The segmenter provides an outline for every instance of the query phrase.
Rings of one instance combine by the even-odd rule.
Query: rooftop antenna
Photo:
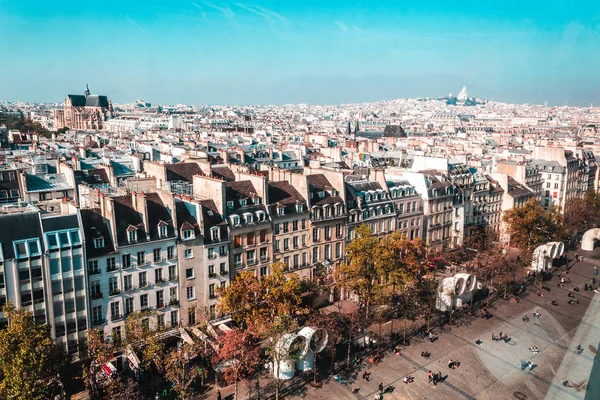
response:
[[[87,97],[89,94],[90,96],[90,92],[88,84],[86,82],[84,94]]]

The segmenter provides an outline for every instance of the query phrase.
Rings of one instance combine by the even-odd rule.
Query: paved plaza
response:
[[[596,353],[600,340],[600,294],[583,291],[584,282],[590,282],[593,276],[593,264],[596,259],[573,264],[568,276],[573,283],[558,288],[559,277],[547,282],[552,291],[543,291],[543,297],[537,295],[538,288],[529,287],[519,304],[499,299],[488,309],[493,316],[490,320],[464,316],[454,325],[433,331],[439,338],[433,344],[423,338],[413,338],[411,346],[404,347],[400,356],[386,351],[383,361],[376,366],[367,366],[365,361],[349,375],[339,372],[344,380],[343,384],[329,378],[321,389],[305,386],[285,398],[336,399],[373,399],[381,382],[385,387],[394,386],[394,392],[384,394],[384,399],[524,399],[568,399],[599,400],[600,368]],[[435,385],[428,383],[428,370],[442,373],[444,381]],[[579,304],[569,305],[567,294],[576,285],[582,290],[576,294]],[[497,335],[501,331],[512,337],[508,343],[491,341],[492,332]],[[457,370],[448,369],[449,359],[460,361],[461,365]],[[535,366],[530,370],[522,371],[520,361],[530,361]],[[406,384],[402,381],[407,374],[415,377],[414,383]],[[370,371],[372,380],[368,382],[361,377],[364,370]],[[533,344],[541,350],[536,356],[528,350]],[[431,358],[427,360],[421,357],[421,351],[431,352]],[[584,350],[579,356],[575,349],[581,344]],[[533,318],[534,310],[542,314],[541,318]],[[574,387],[563,387],[565,379]],[[522,320],[524,315],[529,315],[529,323]],[[357,394],[352,394],[352,388],[360,388]],[[479,339],[483,341],[481,347],[474,343]],[[558,306],[551,305],[551,300],[557,300]],[[593,368],[595,382],[590,376]],[[231,394],[227,388],[222,394]]]

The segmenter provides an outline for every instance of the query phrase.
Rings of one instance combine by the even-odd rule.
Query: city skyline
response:
[[[439,97],[458,92],[464,84],[474,96],[502,102],[584,106],[600,102],[600,82],[594,74],[600,67],[600,56],[589,51],[600,39],[600,14],[588,2],[571,2],[568,8],[539,2],[524,3],[503,2],[503,10],[473,2],[456,9],[441,2],[431,2],[426,6],[406,3],[399,6],[387,1],[371,4],[358,2],[350,6],[340,2],[316,3],[239,2],[177,1],[167,5],[157,2],[106,2],[100,5],[63,2],[49,6],[39,1],[21,2],[2,0],[0,4],[0,50],[9,55],[0,66],[0,73],[10,78],[0,82],[0,100],[43,102],[61,102],[65,92],[80,93],[84,82],[89,83],[93,93],[107,94],[117,103],[129,103],[140,97],[153,103],[224,104],[338,104],[420,97]]]

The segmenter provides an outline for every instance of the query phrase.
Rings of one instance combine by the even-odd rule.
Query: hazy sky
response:
[[[471,95],[500,101],[581,105],[600,104],[600,7],[596,1],[548,1],[526,0],[482,1],[326,0],[212,1],[148,0],[142,1],[0,0],[0,100],[62,101],[67,93],[82,93],[87,81],[93,93],[107,94],[115,102],[130,102],[140,97],[152,103],[231,104],[300,103],[327,104],[455,94],[466,84]]]

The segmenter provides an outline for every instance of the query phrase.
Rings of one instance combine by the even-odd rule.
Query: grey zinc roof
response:
[[[13,245],[13,241],[32,238],[40,238],[42,234],[38,212],[26,212],[24,213],[0,215],[0,226],[3,226],[0,230],[0,244],[5,259],[11,259],[15,257]],[[43,247],[43,241],[41,243]]]
[[[50,217],[42,218],[42,225],[44,232],[49,232],[66,229],[74,229],[79,227],[77,215],[73,214],[69,215]]]
[[[56,191],[74,189],[72,185],[67,182],[63,174],[52,174],[34,175],[26,174],[26,192],[37,192]]]
[[[73,106],[78,107],[99,107],[108,108],[109,104],[107,96],[101,95],[90,95],[86,96],[82,95],[68,95],[71,101]]]

